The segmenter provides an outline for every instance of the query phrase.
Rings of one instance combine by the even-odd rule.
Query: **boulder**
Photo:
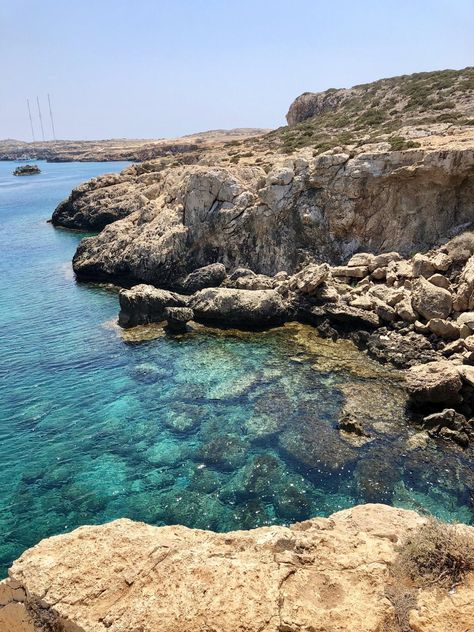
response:
[[[464,339],[464,344],[466,349],[471,352],[474,352],[474,334],[473,334]]]
[[[355,329],[359,328],[366,329],[374,329],[380,326],[380,320],[377,314],[372,312],[342,304],[335,304],[327,305],[324,309],[324,313],[331,320],[350,329]]]
[[[395,310],[400,319],[404,321],[409,323],[413,323],[417,320],[417,316],[415,312],[412,307],[411,300],[408,298],[403,299],[403,300],[396,304]]]
[[[369,274],[369,270],[367,266],[359,266],[355,267],[343,266],[337,266],[331,269],[332,274],[337,277],[358,278],[363,278]]]
[[[228,277],[228,281],[232,281],[231,282],[235,281],[240,278],[245,277],[251,277],[256,276],[256,273],[252,270],[248,268],[236,268]]]
[[[226,271],[225,266],[221,263],[214,263],[209,265],[199,268],[190,273],[181,283],[182,289],[187,293],[192,294],[202,289],[209,287],[217,287],[223,282],[226,276]]]
[[[438,318],[430,319],[427,324],[430,331],[441,338],[448,340],[455,340],[459,338],[460,334],[460,329],[459,325],[453,322],[444,319]]]
[[[452,311],[452,297],[449,291],[434,285],[422,277],[420,277],[413,283],[412,300],[412,306],[416,312],[428,320],[435,318],[446,319]]]
[[[463,313],[458,317],[456,321],[460,328],[461,336],[462,338],[466,338],[474,333],[474,311],[470,311],[472,312],[467,312]]]
[[[453,261],[449,255],[440,251],[439,251],[430,257],[430,260],[432,264],[437,271],[444,272],[448,271],[453,263]]]
[[[474,308],[474,255],[469,258],[464,267],[459,278],[459,285],[454,302],[454,307],[456,311],[473,310]]]
[[[371,277],[375,280],[382,280],[386,278],[387,271],[387,267],[378,267],[371,273]]]
[[[383,253],[376,255],[372,261],[369,266],[370,271],[373,272],[377,269],[382,268],[386,268],[391,262],[395,262],[401,260],[401,255],[397,252],[389,252],[387,253]]]
[[[466,422],[466,418],[455,410],[456,409],[449,408],[424,417],[423,420],[423,427],[427,429],[439,431],[443,427],[448,427],[455,430],[460,430],[464,429]]]
[[[355,267],[366,266],[370,269],[374,263],[375,259],[375,255],[370,253],[355,253],[351,258],[346,265],[349,267]]]
[[[454,403],[460,401],[459,393],[462,387],[462,381],[456,366],[445,360],[441,360],[411,367],[406,373],[406,380],[408,391],[412,401],[416,404],[426,404],[450,402]]]
[[[428,281],[434,285],[445,289],[450,291],[451,285],[451,284],[449,280],[444,275],[437,273],[429,277]]]
[[[250,275],[242,276],[233,281],[226,282],[224,287],[228,287],[240,289],[256,290],[273,289],[277,284],[276,280],[272,277],[261,274],[256,274],[252,276]]]
[[[368,292],[369,295],[385,303],[391,307],[393,307],[406,297],[405,291],[401,288],[394,288],[388,287],[383,284],[377,284],[369,289]]]
[[[459,365],[457,368],[459,374],[463,382],[471,387],[474,387],[474,366]]]
[[[165,309],[168,307],[186,307],[188,302],[188,297],[180,295],[176,293],[156,288],[150,285],[140,284],[129,289],[120,291],[119,296],[120,306],[119,321],[119,325],[124,328],[156,322],[162,322],[165,318]]]
[[[194,315],[192,309],[187,307],[167,307],[164,311],[165,317],[167,321],[167,326],[170,332],[181,333],[187,331],[187,323],[192,320]]]
[[[329,278],[329,268],[327,264],[317,265],[312,264],[305,267],[299,272],[294,275],[290,280],[290,289],[306,296],[313,296],[317,288],[318,288]]]
[[[413,270],[413,275],[416,277],[424,276],[423,277],[427,278],[431,276],[435,273],[436,269],[433,264],[427,256],[420,254],[416,254],[413,258],[412,262]]]
[[[281,295],[275,290],[249,290],[226,288],[209,288],[200,291],[191,297],[190,304],[194,311],[195,319],[210,322],[214,322],[225,325],[241,327],[263,327],[281,324],[289,318],[289,310]]]

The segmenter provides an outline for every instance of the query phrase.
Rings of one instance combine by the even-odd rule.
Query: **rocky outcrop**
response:
[[[95,178],[80,185],[73,190],[68,198],[59,204],[53,213],[51,220],[53,225],[62,227],[93,231],[101,230],[108,224],[123,218],[143,206],[143,202],[138,199],[131,199],[129,194],[130,188],[134,182],[133,175],[128,175],[128,171],[124,170],[121,174],[107,174]]]
[[[317,93],[306,92],[297,97],[291,105],[286,117],[289,126],[293,126],[306,122],[311,119],[323,118],[326,113],[339,115],[340,119],[333,122],[334,127],[349,127],[351,120],[356,120],[360,124],[367,123],[378,124],[392,120],[399,122],[401,115],[412,121],[421,120],[439,112],[437,101],[443,102],[443,96],[439,94],[439,88],[449,86],[450,100],[445,100],[442,104],[443,112],[450,111],[465,115],[473,109],[470,97],[464,98],[465,85],[472,76],[472,67],[461,70],[448,70],[393,77],[355,86],[351,88],[330,89]],[[430,97],[420,102],[419,93]]]
[[[11,566],[9,579],[0,584],[0,629],[10,632],[43,632],[47,630],[70,630],[76,632],[132,632],[202,632],[207,629],[225,632],[299,632],[304,629],[325,632],[376,632],[402,629],[399,622],[418,632],[466,632],[474,620],[474,577],[468,576],[450,592],[431,585],[413,590],[407,603],[392,576],[391,571],[400,542],[423,524],[424,519],[413,512],[380,505],[362,505],[333,515],[329,518],[318,518],[286,527],[276,526],[222,534],[176,526],[158,528],[122,519],[102,526],[82,527],[71,533],[47,539],[25,553]],[[473,530],[465,527],[466,537],[474,538]]]
[[[210,288],[199,291],[191,297],[190,304],[193,309],[195,318],[204,322],[217,323],[230,326],[257,328],[280,324],[289,319],[289,307],[284,301],[281,295],[275,290],[249,290],[226,288]]]
[[[171,292],[159,289],[143,284],[134,287],[128,290],[122,290],[119,295],[120,306],[119,321],[120,326],[126,328],[165,320],[166,316],[166,309],[172,307],[186,307],[188,303],[187,297]]]
[[[290,158],[274,158],[266,170],[260,166],[217,166],[193,165],[140,172],[140,166],[129,168],[114,184],[105,179],[76,189],[69,200],[55,212],[54,222],[76,227],[97,226],[113,221],[97,236],[82,241],[74,258],[74,270],[81,277],[129,279],[169,287],[197,268],[220,261],[229,270],[244,266],[258,273],[273,275],[283,270],[292,274],[310,259],[342,264],[356,250],[409,252],[415,249],[425,249],[472,220],[474,195],[474,152],[471,148],[454,151],[412,151],[358,154],[352,158],[346,153],[316,156],[304,149]],[[339,269],[338,275],[361,278],[369,266],[350,266],[351,270]]]
[[[36,175],[41,173],[41,172],[40,168],[36,165],[32,165],[28,164],[26,165],[18,166],[13,172],[14,177],[15,176],[21,176]]]

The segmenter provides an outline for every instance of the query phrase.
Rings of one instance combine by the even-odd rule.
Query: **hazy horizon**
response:
[[[127,139],[152,139],[176,137],[208,130],[252,127],[271,128],[283,125],[289,105],[299,94],[366,83],[385,77],[449,68],[460,69],[474,64],[474,3],[470,0],[401,1],[390,6],[369,0],[354,3],[344,0],[331,7],[320,1],[296,0],[290,8],[281,0],[243,0],[234,6],[216,0],[142,1],[133,6],[123,0],[68,4],[53,0],[26,0],[20,5],[0,2],[0,44],[3,94],[0,103],[0,138],[32,141],[26,101],[30,100],[36,139],[42,141],[36,101],[39,95],[46,141],[52,139],[47,94],[51,95],[57,139],[72,140]]]

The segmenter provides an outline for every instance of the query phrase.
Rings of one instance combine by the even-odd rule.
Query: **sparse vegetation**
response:
[[[474,67],[461,70],[449,70],[415,74],[379,80],[371,84],[364,84],[341,92],[340,99],[336,96],[339,90],[330,89],[320,95],[330,96],[331,101],[316,114],[295,125],[280,128],[259,139],[259,144],[289,155],[300,148],[309,147],[317,154],[337,146],[355,145],[360,146],[373,142],[388,141],[394,150],[408,149],[420,146],[417,141],[403,138],[400,128],[412,125],[428,125],[438,123],[451,123],[457,125],[472,125],[474,121],[472,117],[474,96]]]
[[[449,589],[461,582],[467,573],[474,571],[474,541],[462,528],[462,526],[441,523],[431,518],[401,544],[395,567],[396,574],[413,582],[413,586],[422,587],[436,586]]]
[[[393,151],[397,151],[407,149],[420,147],[420,143],[412,140],[408,140],[400,136],[396,136],[389,139],[390,146]]]

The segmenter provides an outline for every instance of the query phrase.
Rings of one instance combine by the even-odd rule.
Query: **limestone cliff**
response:
[[[474,220],[474,68],[457,71],[442,71],[391,78],[345,90],[330,90],[317,95],[305,94],[294,102],[287,117],[291,125],[273,131],[269,134],[217,144],[136,165],[115,176],[103,176],[75,189],[53,214],[52,224],[95,231],[106,227],[99,236],[82,241],[74,260],[74,269],[79,276],[149,282],[160,286],[172,286],[184,275],[202,266],[221,261],[228,270],[244,265],[258,273],[273,274],[282,271],[292,273],[311,260],[341,263],[356,251],[382,252],[396,250],[405,255],[432,247]]]
[[[65,225],[79,218],[91,227],[104,224],[104,217],[124,218],[107,226],[99,235],[82,241],[74,260],[74,269],[78,275],[95,278],[117,277],[170,286],[184,273],[216,261],[224,263],[228,269],[244,266],[261,273],[274,274],[282,270],[292,273],[306,260],[311,259],[340,263],[357,250],[375,252],[395,250],[408,254],[414,250],[425,249],[474,220],[474,148],[454,150],[411,150],[400,152],[362,153],[352,158],[344,153],[315,156],[303,150],[293,157],[282,158],[270,165],[268,173],[258,165],[233,167],[194,165],[142,173],[136,167],[112,181],[98,178],[97,186],[76,190],[67,206]]]
[[[408,601],[401,587],[394,582],[391,571],[398,544],[424,522],[415,512],[378,505],[362,505],[333,515],[329,519],[318,518],[286,527],[271,527],[221,534],[172,526],[159,528],[121,519],[103,526],[83,527],[69,534],[47,539],[28,551],[12,565],[9,579],[0,584],[0,629],[4,632],[202,632],[299,632],[312,630],[320,632],[395,632],[408,629],[423,632],[465,632],[474,628],[474,576],[469,575],[451,591],[431,586],[412,590]],[[474,537],[472,529],[466,528],[469,538]]]

